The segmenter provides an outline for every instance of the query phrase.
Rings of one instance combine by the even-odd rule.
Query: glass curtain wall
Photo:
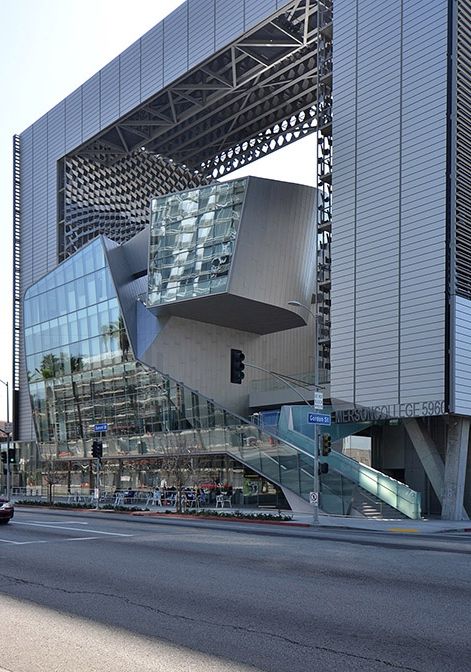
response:
[[[244,199],[247,186],[247,178],[230,182],[173,194],[153,199],[151,205],[152,212],[150,234],[148,303],[152,306],[225,291]]]

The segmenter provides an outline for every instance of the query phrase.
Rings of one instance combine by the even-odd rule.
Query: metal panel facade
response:
[[[70,151],[80,144],[82,139],[82,89],[80,87],[65,99],[65,131],[66,151]]]
[[[455,317],[455,349],[454,353],[455,387],[454,412],[458,414],[471,415],[471,300],[456,295],[454,302],[455,307],[454,311]]]
[[[149,97],[163,87],[163,23],[159,23],[141,38],[141,56],[142,60],[141,69],[141,95],[143,100]]]
[[[100,71],[100,120],[101,128],[105,128],[120,116],[120,101],[119,78],[120,67],[119,58],[112,61]]]
[[[91,137],[100,130],[100,97],[99,93],[100,85],[100,74],[98,72],[82,85],[82,117],[83,141]]]
[[[332,394],[334,398],[369,407],[414,404],[414,414],[422,414],[421,401],[444,400],[445,380],[445,265],[446,207],[447,1],[438,0],[431,5],[427,0],[405,0],[401,3],[391,3],[384,0],[357,0],[334,3],[334,201],[332,259]]]
[[[140,102],[141,90],[141,74],[140,70],[141,62],[141,44],[138,40],[122,53],[119,58],[120,64],[120,112],[122,114],[137,106]]]
[[[188,2],[178,7],[178,8],[164,20],[164,85],[169,84],[187,71],[188,67]]]
[[[191,68],[215,52],[215,29],[214,0],[189,0],[188,20],[189,24],[188,46],[189,52],[189,68]]]
[[[245,13],[245,5],[244,0],[216,0],[215,11],[215,24],[216,50],[221,48],[236,36],[242,34],[244,29]]]
[[[245,2],[245,29],[247,30],[255,26],[268,15],[276,11],[277,7],[276,0],[258,0],[258,2]]]

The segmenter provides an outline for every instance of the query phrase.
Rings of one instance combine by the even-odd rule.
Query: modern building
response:
[[[471,513],[471,460],[468,454],[471,396],[469,383],[471,306],[468,207],[468,45],[471,8],[465,0],[404,0],[399,4],[382,0],[189,0],[14,140],[14,436],[19,455],[18,480],[40,482],[47,462],[62,465],[68,484],[91,482],[90,449],[96,426],[109,425],[103,443],[110,484],[153,485],[168,452],[190,451],[204,468],[240,484],[256,477],[294,505],[307,498],[312,487],[314,446],[303,400],[312,401],[314,379],[322,385],[335,448],[346,435],[370,436],[372,468],[334,451],[322,458],[330,470],[321,476],[321,507],[334,512],[361,508],[358,499],[375,496],[411,518],[423,512],[458,519]],[[317,189],[247,177],[219,183],[220,178],[311,133],[317,134],[317,154],[306,170],[317,174]],[[229,349],[243,350],[248,365],[242,386],[229,383]]]

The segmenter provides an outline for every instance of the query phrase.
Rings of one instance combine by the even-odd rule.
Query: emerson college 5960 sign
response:
[[[359,407],[348,409],[335,411],[335,422],[343,423],[354,422],[367,422],[397,418],[404,418],[421,417],[441,415],[445,414],[445,402],[441,400],[425,401],[411,403],[391,404],[372,407]]]

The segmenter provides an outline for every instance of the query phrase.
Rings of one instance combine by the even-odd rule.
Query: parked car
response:
[[[14,507],[12,503],[4,497],[0,497],[0,524],[6,524],[13,518],[14,514]]]

